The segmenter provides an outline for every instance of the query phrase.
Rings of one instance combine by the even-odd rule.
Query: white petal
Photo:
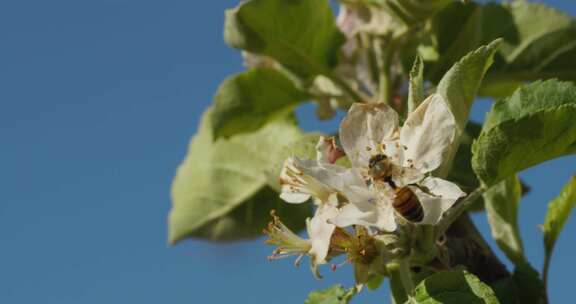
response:
[[[347,115],[343,120],[340,126],[340,138],[344,150],[354,166],[359,167],[366,167],[371,156],[377,153],[381,150],[380,143],[387,138],[391,138],[398,125],[398,117],[396,112],[391,108],[384,104],[361,104],[357,103],[352,105]]]
[[[316,265],[326,263],[326,259],[329,249],[331,236],[335,228],[334,224],[329,223],[329,220],[336,216],[338,212],[337,208],[329,204],[323,204],[318,207],[313,218],[308,223],[308,232],[311,243],[311,248],[309,252],[313,257]]]
[[[342,175],[348,170],[340,166],[328,164],[322,165],[314,160],[302,160],[296,157],[291,157],[286,160],[282,169],[280,177],[280,182],[282,186],[280,197],[284,200],[291,203],[301,203],[307,200],[312,196],[322,201],[326,201],[331,193],[338,191],[343,187]]]
[[[346,186],[344,192],[345,195],[350,202],[342,207],[336,217],[331,222],[340,227],[345,227],[353,225],[371,226],[377,221],[376,200],[374,193],[366,187],[352,186]]]
[[[394,210],[390,202],[386,204],[379,205],[377,210],[378,212],[377,221],[374,226],[380,230],[390,232],[396,231],[397,226],[394,213]]]
[[[342,188],[342,174],[346,173],[346,168],[336,165],[332,165],[328,164],[324,165],[321,165],[315,161],[309,160],[297,160],[296,166],[307,176],[311,177],[318,182],[330,188],[338,190]]]
[[[454,117],[450,111],[442,96],[438,94],[433,94],[426,99],[417,109],[410,113],[400,133],[400,141],[406,150],[404,153],[404,166],[409,167],[412,165],[423,173],[429,172],[437,168],[442,162],[444,154],[453,141],[455,136],[456,126]]]
[[[438,222],[441,217],[443,212],[442,207],[442,200],[440,197],[434,196],[424,192],[415,186],[409,186],[410,188],[418,198],[422,206],[424,213],[424,219],[418,224],[427,224],[434,225]]]
[[[351,202],[369,202],[374,205],[376,201],[376,193],[370,188],[364,184],[365,185],[346,185],[343,190],[345,197]]]
[[[341,189],[340,187],[339,190],[343,192],[345,188],[354,186],[357,187],[366,187],[366,183],[360,172],[361,171],[356,168],[351,168],[342,173],[341,174],[343,184]]]
[[[457,185],[444,179],[436,177],[426,177],[419,185],[426,187],[433,195],[440,196],[445,199],[452,199],[456,200],[466,195],[466,193],[460,189]],[[444,210],[448,210],[452,205],[448,206],[444,206]]]
[[[403,166],[404,162],[404,150],[399,140],[397,139],[384,139],[381,143],[381,147],[383,152],[388,158],[392,163],[398,166]]]
[[[394,216],[394,211],[391,205],[391,201],[384,201],[385,196],[381,197],[371,189],[358,187],[348,187],[345,191],[345,195],[351,201],[343,206],[337,216],[330,221],[340,227],[346,227],[352,225],[360,225],[369,228],[374,227],[380,230],[389,231],[393,231],[397,228]]]
[[[412,186],[410,187],[418,197],[424,210],[424,218],[421,224],[436,224],[442,216],[443,213],[447,210],[461,197],[467,195],[456,185],[448,181],[439,178],[429,177],[422,181],[419,185],[424,187],[431,193],[429,194],[424,192],[417,187]]]
[[[379,188],[377,194],[377,205],[378,219],[375,225],[378,229],[385,231],[392,232],[396,230],[397,224],[395,218],[395,213],[394,209],[392,205],[393,190],[388,185],[385,189]]]
[[[394,166],[392,173],[392,178],[397,187],[402,187],[408,185],[417,183],[422,180],[425,176],[418,170],[414,168],[404,167],[400,167]]]
[[[282,192],[280,195],[280,198],[289,203],[292,203],[297,204],[305,202],[310,199],[310,195],[308,194],[296,192],[295,191],[293,192],[288,188],[285,189],[283,185]]]
[[[364,202],[362,203],[348,204],[342,207],[338,215],[330,221],[330,222],[339,227],[347,227],[353,225],[371,226],[375,219],[376,214],[373,210],[373,206],[367,205],[369,204]]]
[[[377,7],[365,6],[341,5],[336,21],[339,28],[346,36],[350,40],[355,41],[351,38],[358,33],[367,33],[373,35],[382,36],[386,34],[399,26],[388,12]]]

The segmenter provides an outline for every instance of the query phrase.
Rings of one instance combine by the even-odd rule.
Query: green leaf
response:
[[[494,304],[499,302],[491,288],[482,282],[474,275],[465,271],[451,271],[447,272],[439,272],[426,278],[416,286],[415,291],[414,299],[407,302],[408,303],[444,304],[477,303]]]
[[[292,111],[297,104],[307,99],[309,96],[295,87],[291,80],[274,68],[255,68],[228,78],[221,84],[215,96],[211,119],[215,138],[228,137],[241,133],[257,130],[268,122],[283,116]]]
[[[545,287],[537,271],[532,268],[529,264],[525,263],[516,267],[512,277],[516,288],[517,303],[528,304],[541,304],[545,303]]]
[[[465,130],[460,139],[460,144],[457,152],[454,158],[452,168],[448,176],[448,180],[455,182],[466,192],[468,193],[477,188],[480,184],[471,166],[472,152],[471,150],[473,141],[479,136],[482,128],[480,124],[474,122],[470,122],[466,125]]]
[[[442,78],[438,85],[437,92],[443,96],[456,120],[456,138],[453,146],[449,151],[446,158],[447,159],[440,168],[436,171],[438,176],[446,176],[450,169],[454,155],[457,150],[460,138],[463,133],[468,120],[469,112],[475,97],[478,88],[486,71],[493,62],[493,57],[501,40],[496,40],[486,46],[483,46],[467,55],[452,67]]]
[[[417,55],[413,64],[412,68],[410,72],[410,78],[408,100],[408,111],[409,113],[413,112],[424,99],[424,94],[423,71],[423,62],[421,56]]]
[[[294,156],[304,159],[316,159],[316,146],[321,135],[317,133],[309,133],[301,136],[297,139],[285,145],[274,155],[270,155],[271,159],[270,164],[266,170],[265,173],[268,178],[267,181],[269,186],[279,192],[281,187],[278,179],[284,162],[288,158]]]
[[[560,108],[564,106],[572,106],[576,105],[576,86],[571,83],[553,80],[539,81],[525,86],[517,90],[513,95],[506,99],[496,102],[487,117],[483,129],[491,129],[499,124],[512,120],[517,120],[521,117],[532,115],[547,110]]]
[[[477,90],[481,83],[485,73],[493,61],[493,57],[502,40],[495,40],[489,44],[481,47],[465,56],[458,62],[443,76],[438,85],[437,92],[443,96],[447,101],[449,107],[455,118],[457,126],[458,134],[462,134],[468,121],[469,112],[476,95]]]
[[[473,121],[469,121],[465,129],[465,133],[462,134],[460,144],[457,152],[454,158],[452,168],[447,178],[450,181],[454,181],[458,186],[468,194],[481,185],[472,168],[472,147],[473,141],[477,139],[480,134],[482,127],[481,125]],[[471,211],[480,211],[484,210],[484,199],[480,197],[466,210]],[[524,195],[530,191],[530,187],[520,180],[521,183],[522,195]]]
[[[288,204],[280,199],[277,192],[268,187],[265,187],[256,194],[228,213],[211,221],[196,229],[189,236],[216,241],[225,241],[256,237],[262,235],[262,231],[266,227],[270,220],[270,214],[272,210],[275,210],[277,216],[281,218],[284,224],[294,231],[298,231],[305,228],[305,218],[312,216],[311,209],[309,204]]]
[[[347,290],[339,284],[326,289],[321,290],[317,291],[311,292],[307,298],[304,303],[307,304],[347,304],[356,293],[355,288],[351,288]]]
[[[520,265],[527,262],[523,252],[523,246],[519,231],[518,222],[518,209],[522,193],[522,188],[518,177],[514,175],[509,178],[495,185],[483,195],[488,219],[490,226],[492,235],[499,247],[515,265]]]
[[[551,258],[555,243],[572,210],[576,205],[576,176],[573,176],[566,186],[563,189],[560,195],[548,204],[548,210],[543,227],[544,236],[545,258],[545,264],[543,272],[544,277],[546,278]]]
[[[526,81],[547,78],[576,79],[575,64],[576,57],[565,58],[562,65],[551,64],[559,57],[571,51],[576,50],[576,42],[574,38],[576,34],[576,24],[573,18],[554,9],[538,3],[530,3],[526,1],[516,1],[511,3],[499,5],[494,4],[486,5],[484,9],[484,32],[485,39],[492,39],[496,37],[504,37],[504,42],[499,52],[501,61],[497,61],[494,67],[487,76],[484,86],[488,88],[495,84],[501,87],[503,82],[516,84],[520,81]],[[497,21],[492,18],[497,15],[501,17]]]
[[[417,24],[422,23],[435,14],[447,5],[454,0],[368,0],[370,1],[384,6],[394,16],[405,24],[408,25],[413,26]]]
[[[373,274],[370,278],[366,284],[369,290],[376,290],[381,286],[384,281],[385,277],[382,275],[377,274]]]
[[[466,193],[470,193],[476,189],[480,184],[471,166],[472,152],[472,142],[479,136],[482,126],[476,122],[469,121],[460,139],[460,144],[456,153],[453,159],[451,170],[447,177],[447,180],[454,182]],[[484,210],[484,199],[480,196],[468,207],[467,211],[473,212],[482,211]]]
[[[508,276],[490,284],[490,286],[501,304],[518,304],[517,297],[517,291],[512,277]]]
[[[433,32],[437,33],[436,35],[436,56],[438,56],[438,61],[432,67],[428,77],[434,82],[437,83],[442,75],[446,71],[456,62],[461,58],[481,45],[482,45],[482,7],[474,3],[465,4],[460,2],[453,1],[448,7],[440,12],[431,22]],[[454,26],[454,24],[458,24],[463,26]]]
[[[337,54],[340,47],[345,41],[343,34],[337,29],[332,11],[328,0],[250,0],[242,3],[237,7],[226,12],[225,41],[233,47],[246,50],[253,53],[266,55],[275,59],[289,70],[303,78],[311,81],[315,75],[323,74],[332,69],[337,62]]]
[[[516,304],[520,303],[525,304],[543,304],[545,297],[545,290],[544,285],[537,271],[533,269],[528,263],[525,264],[517,265],[512,275],[499,280],[491,284],[491,285],[501,304]]]
[[[488,115],[481,134],[473,146],[473,158],[472,162],[474,171],[483,184],[488,186],[493,185],[522,170],[548,160],[565,155],[576,153],[576,112],[576,86],[570,83],[549,80],[544,82],[537,82],[519,89],[509,98],[496,102]]]
[[[489,3],[485,4],[453,2],[432,19],[432,27],[435,55],[425,58],[435,64],[430,67],[429,79],[436,82],[439,77],[457,58],[481,45],[498,38],[503,38],[502,46],[498,51],[494,65],[488,72],[480,90],[480,94],[498,97],[509,96],[522,82],[546,78],[559,78],[565,80],[576,80],[576,23],[572,17],[539,3],[531,3],[527,1],[514,1],[510,3]]]
[[[199,229],[230,213],[251,198],[258,197],[268,181],[265,172],[269,167],[273,156],[281,151],[285,145],[300,138],[302,135],[293,119],[281,119],[270,123],[256,132],[238,135],[228,140],[219,140],[215,142],[212,136],[211,123],[211,109],[204,114],[198,132],[192,139],[186,159],[179,167],[172,186],[172,196],[173,206],[169,216],[169,241],[173,244],[194,234]],[[205,228],[201,234],[209,236]],[[232,235],[226,235],[227,240],[235,237]],[[254,200],[253,204],[259,204]]]

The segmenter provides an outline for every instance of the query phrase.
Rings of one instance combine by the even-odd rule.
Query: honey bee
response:
[[[373,180],[378,180],[389,181],[391,176],[392,170],[392,164],[388,160],[387,156],[383,154],[376,154],[370,158],[368,167],[369,169],[368,173]]]
[[[389,162],[388,157],[382,154],[378,154],[371,157],[369,161],[369,170],[368,172],[373,181],[382,181],[390,185],[395,192],[395,196],[392,204],[397,213],[410,222],[417,223],[423,221],[424,213],[421,203],[415,193],[408,186],[401,187],[397,187],[391,178],[393,168],[393,164]]]
[[[392,204],[394,209],[405,219],[411,222],[416,223],[421,222],[424,217],[424,213],[422,205],[415,193],[408,187],[404,186],[406,187],[394,188],[396,195]]]

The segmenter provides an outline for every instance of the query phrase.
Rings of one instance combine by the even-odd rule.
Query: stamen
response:
[[[280,259],[297,255],[298,256],[296,263],[299,264],[302,256],[308,253],[311,247],[310,242],[301,238],[284,225],[276,214],[276,210],[271,210],[270,214],[272,218],[272,220],[264,231],[265,234],[268,234],[269,238],[265,243],[278,246],[272,252],[272,253],[268,258],[269,261],[276,259]]]
[[[299,267],[301,263],[301,261],[304,256],[304,254],[300,254],[295,260],[294,265],[295,267]]]
[[[344,261],[338,264],[331,264],[330,266],[332,271],[336,271],[339,267],[340,268],[348,263],[352,263],[352,260],[348,258],[347,257]]]

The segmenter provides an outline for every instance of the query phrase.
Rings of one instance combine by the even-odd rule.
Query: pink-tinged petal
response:
[[[336,23],[341,32],[345,34],[349,38],[353,37],[355,33],[355,29],[357,28],[359,20],[354,10],[344,5],[340,5],[338,15],[336,19]]]
[[[354,103],[340,125],[340,137],[342,145],[353,166],[360,167],[366,167],[371,156],[376,154],[381,153],[381,143],[384,139],[392,137],[398,126],[398,115],[393,109],[384,104],[366,104]]]
[[[317,155],[317,159],[318,163],[323,164],[334,164],[337,160],[345,155],[344,150],[337,145],[334,137],[328,137],[320,136],[319,140],[316,146]]]
[[[400,142],[404,149],[404,166],[408,168],[412,166],[424,173],[429,172],[437,168],[442,162],[445,153],[454,140],[456,128],[455,120],[446,103],[442,96],[438,94],[433,94],[426,99],[417,109],[410,113],[405,123],[400,132]]]

